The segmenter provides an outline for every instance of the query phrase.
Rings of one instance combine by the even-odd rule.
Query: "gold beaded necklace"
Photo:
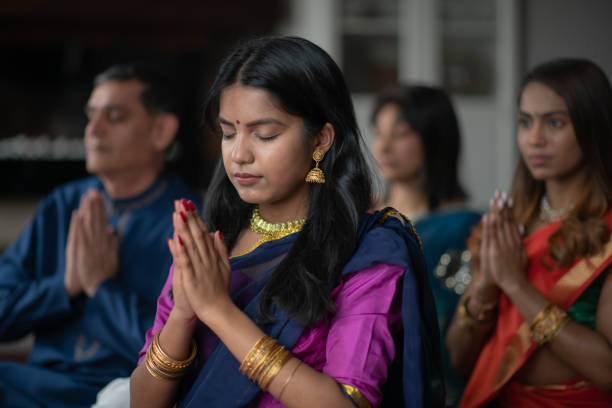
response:
[[[255,206],[250,221],[250,228],[252,231],[269,239],[278,239],[287,235],[297,232],[301,230],[306,220],[304,219],[300,219],[282,223],[271,223],[264,220],[260,215],[258,206]]]

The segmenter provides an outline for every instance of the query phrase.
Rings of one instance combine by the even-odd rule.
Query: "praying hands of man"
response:
[[[80,208],[72,213],[66,249],[66,269],[64,283],[69,295],[72,299],[84,291],[87,296],[92,297],[101,283],[117,274],[118,266],[118,239],[112,227],[109,225],[105,210],[103,197],[99,191],[91,189],[82,197]]]

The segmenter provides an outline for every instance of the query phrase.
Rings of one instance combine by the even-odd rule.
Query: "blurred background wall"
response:
[[[356,110],[365,139],[371,140],[370,111],[375,93],[397,80],[442,86],[453,95],[463,130],[461,174],[475,207],[484,207],[495,188],[508,189],[517,157],[515,134],[517,88],[522,74],[533,65],[557,56],[578,56],[593,59],[612,77],[612,55],[609,51],[609,40],[612,36],[612,2],[608,0],[273,0],[248,1],[178,0],[173,1],[113,0],[97,3],[76,1],[7,0],[0,3],[0,199],[0,252],[11,242],[28,220],[41,197],[56,185],[85,175],[81,138],[86,121],[83,112],[95,74],[115,63],[136,60],[159,64],[176,78],[178,90],[184,101],[183,124],[180,135],[183,157],[172,166],[204,189],[218,152],[217,142],[202,138],[199,125],[202,98],[226,50],[244,38],[269,34],[291,34],[304,36],[326,49],[342,67],[354,97]]]

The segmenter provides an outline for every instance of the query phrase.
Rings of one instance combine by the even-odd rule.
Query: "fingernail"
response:
[[[498,201],[497,205],[500,210],[503,209],[504,205],[504,200],[502,199]]]
[[[518,227],[519,232],[522,236],[525,232],[525,228],[523,224],[519,224]]]
[[[504,190],[501,194],[501,196],[502,200],[506,200],[507,198],[507,194]]]
[[[190,208],[190,210],[195,212],[196,211],[196,207],[194,203],[190,200],[187,201],[187,202]]]
[[[513,206],[513,199],[510,197],[507,202],[508,206],[511,207]]]
[[[181,246],[183,246],[183,242],[180,236],[180,235],[177,234],[178,241]]]
[[[186,218],[185,214],[181,211],[179,213],[182,220],[182,221],[186,223]]]
[[[182,199],[181,202],[185,210],[185,211],[189,211],[190,209],[189,205],[185,199]]]

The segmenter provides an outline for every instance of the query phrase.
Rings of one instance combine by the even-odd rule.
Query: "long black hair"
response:
[[[372,116],[373,122],[381,109],[387,105],[395,105],[399,108],[401,119],[407,122],[415,131],[422,141],[425,158],[424,178],[422,188],[427,197],[429,210],[434,210],[442,204],[454,201],[464,201],[467,197],[466,193],[459,180],[457,169],[460,152],[461,140],[458,121],[450,98],[446,92],[438,88],[419,85],[408,86],[398,84],[386,89],[378,96]]]
[[[304,39],[295,37],[253,39],[237,47],[224,61],[206,99],[204,114],[205,130],[220,138],[218,118],[221,93],[226,88],[236,83],[265,90],[273,97],[277,106],[286,112],[303,118],[305,138],[313,138],[328,122],[334,127],[335,139],[320,166],[325,175],[326,183],[311,185],[309,192],[309,207],[307,219],[292,248],[273,273],[263,291],[259,302],[258,319],[264,323],[272,320],[271,305],[279,306],[304,325],[313,324],[334,309],[328,292],[344,266],[356,249],[359,222],[371,204],[372,196],[371,176],[361,151],[363,143],[358,128],[350,95],[341,71],[328,54],[316,45]],[[222,161],[219,160],[209,188],[203,216],[212,230],[221,230],[228,247],[232,247],[241,231],[248,226],[253,205],[242,201],[226,174]]]

